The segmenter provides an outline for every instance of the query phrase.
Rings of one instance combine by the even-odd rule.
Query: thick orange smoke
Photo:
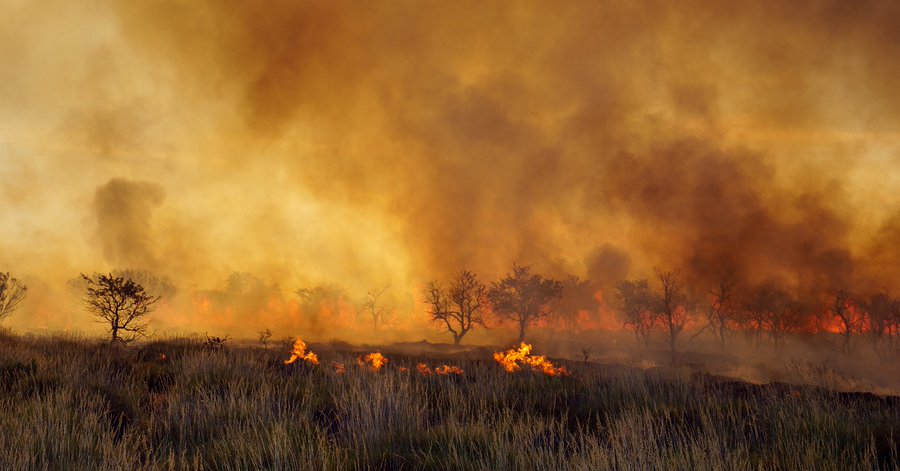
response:
[[[575,274],[607,292],[619,278],[649,278],[655,265],[678,269],[703,292],[722,267],[738,268],[748,284],[770,282],[813,299],[836,288],[900,292],[900,94],[896,93],[900,64],[900,2],[890,0],[714,1],[533,0],[492,6],[470,0],[427,3],[272,0],[268,2],[52,0],[6,4],[0,23],[0,189],[0,270],[15,272],[35,288],[8,324],[20,329],[97,328],[73,300],[66,283],[82,271],[141,268],[171,279],[177,290],[170,310],[156,314],[159,332],[216,330],[247,336],[269,326],[281,335],[302,332],[379,341],[392,330],[360,309],[367,292],[389,286],[381,305],[409,335],[434,334],[415,301],[424,282],[466,268],[492,281],[518,261],[556,279]],[[297,290],[340,284],[345,291],[314,305]],[[228,283],[231,273],[252,273],[262,282],[242,291]],[[603,323],[582,317],[585,327]]]

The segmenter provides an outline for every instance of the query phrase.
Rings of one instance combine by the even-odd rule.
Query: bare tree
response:
[[[531,273],[530,266],[524,266],[513,264],[512,272],[493,284],[488,294],[494,314],[503,319],[511,320],[517,323],[519,329],[518,342],[524,341],[528,327],[535,324],[540,319],[548,317],[551,313],[550,304],[561,297],[563,288],[560,280],[546,279],[541,275]]]
[[[773,342],[777,350],[781,347],[787,335],[794,333],[801,329],[809,320],[807,316],[809,309],[797,296],[793,296],[782,289],[776,288],[770,292],[766,310],[762,323],[762,328]]]
[[[132,341],[141,336],[147,336],[150,322],[148,317],[160,298],[148,294],[142,286],[133,280],[111,274],[97,274],[91,276],[80,274],[85,283],[86,295],[84,299],[86,309],[98,318],[99,322],[110,325],[108,331],[112,342],[121,341],[126,343]]]
[[[712,333],[713,337],[719,341],[720,349],[725,350],[726,336],[733,331],[737,319],[736,298],[738,281],[734,270],[723,270],[718,278],[715,287],[709,292],[710,298],[705,314],[707,323],[696,335],[708,330]]]
[[[761,345],[767,320],[774,315],[772,313],[778,309],[778,300],[783,294],[780,289],[771,283],[766,283],[752,288],[743,304],[743,309],[740,315],[743,328],[754,338],[757,349]]]
[[[477,325],[484,326],[484,314],[488,305],[487,288],[473,272],[463,270],[454,277],[450,284],[449,289],[445,289],[436,281],[429,282],[425,290],[426,303],[430,306],[429,311],[432,321],[444,324],[447,331],[453,335],[454,345],[458,345],[466,334]]]
[[[655,272],[661,289],[658,299],[657,317],[659,325],[668,338],[671,352],[675,354],[677,339],[684,329],[688,318],[688,313],[685,304],[685,298],[679,281],[677,272],[671,271],[664,271],[655,267]]]
[[[272,337],[273,333],[272,333],[271,329],[267,328],[258,333],[259,335],[259,341],[262,346],[266,349],[268,349],[268,340]]]
[[[869,336],[873,348],[878,356],[883,358],[884,354],[886,353],[882,347],[885,340],[892,340],[894,318],[900,317],[900,300],[895,299],[885,290],[869,297],[868,299],[859,304],[864,311],[864,330]]]
[[[373,326],[374,330],[378,330],[379,324],[384,325],[386,316],[390,313],[390,307],[383,303],[381,299],[384,293],[388,290],[389,286],[385,285],[384,287],[378,288],[368,291],[365,299],[362,305],[363,311],[367,313],[373,320]]]
[[[621,311],[624,318],[624,326],[634,331],[639,342],[643,343],[645,347],[648,345],[650,336],[655,324],[655,308],[657,303],[647,280],[620,280],[615,287],[616,295],[621,304]]]
[[[27,292],[27,288],[25,284],[16,278],[13,277],[8,273],[0,273],[0,322],[7,317],[14,311],[25,297]]]
[[[830,308],[830,314],[839,321],[839,332],[843,338],[842,347],[844,353],[849,354],[851,347],[851,341],[853,336],[861,333],[865,321],[849,292],[842,290],[837,290],[832,293],[832,302]]]

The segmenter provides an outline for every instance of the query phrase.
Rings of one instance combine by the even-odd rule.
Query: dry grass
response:
[[[211,351],[192,340],[173,340],[122,349],[71,338],[26,339],[5,334],[0,341],[0,469],[682,469],[900,469],[900,400],[864,394],[841,394],[821,388],[780,385],[756,386],[695,375],[651,374],[638,370],[571,363],[572,377],[552,378],[530,373],[508,375],[489,359],[461,362],[465,377],[419,377],[413,370],[419,358],[395,356],[389,366],[377,374],[355,367],[352,352],[324,353],[322,366],[282,365],[283,352],[236,348]],[[353,364],[344,376],[335,375],[328,365],[331,360]],[[412,373],[400,373],[399,366],[413,367]]]

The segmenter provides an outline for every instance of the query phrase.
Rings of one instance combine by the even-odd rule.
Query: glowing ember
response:
[[[164,354],[160,354],[160,361],[162,362],[166,362],[168,359],[168,357],[163,353]]]
[[[318,358],[316,354],[311,351],[307,352],[307,345],[298,337],[293,346],[290,359],[284,361],[285,365],[291,364],[299,360],[302,360],[314,365],[318,365]]]
[[[402,373],[407,373],[409,372],[409,368],[405,367],[400,367],[399,370]]]
[[[435,368],[434,372],[438,375],[463,375],[464,371],[460,368],[456,366],[445,365]]]
[[[569,372],[563,367],[556,367],[544,356],[535,356],[531,355],[532,346],[523,342],[518,348],[510,349],[505,352],[494,352],[494,358],[507,372],[512,373],[520,371],[521,369],[520,363],[529,366],[532,370],[541,372],[549,376],[568,376]]]
[[[342,363],[337,362],[333,362],[332,366],[333,366],[335,374],[340,375],[344,375],[346,372],[346,368],[344,364]]]
[[[432,373],[431,369],[425,364],[423,363],[419,363],[416,367],[417,371],[423,376],[430,376]]]
[[[367,354],[364,358],[357,357],[357,363],[362,367],[367,366],[376,372],[390,361],[379,352]]]

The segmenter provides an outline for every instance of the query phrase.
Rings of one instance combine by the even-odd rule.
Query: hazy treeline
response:
[[[513,264],[509,272],[493,281],[465,269],[444,280],[433,279],[420,287],[413,304],[397,306],[391,285],[376,286],[365,293],[350,293],[337,282],[298,287],[286,296],[277,284],[269,284],[253,274],[234,272],[215,290],[178,288],[170,278],[144,270],[116,270],[108,275],[131,281],[142,290],[143,302],[151,301],[143,316],[158,308],[171,318],[198,316],[210,322],[204,330],[234,332],[243,335],[266,328],[277,333],[359,341],[361,333],[396,332],[403,336],[436,329],[446,332],[457,345],[472,331],[489,329],[493,341],[509,342],[508,327],[517,330],[517,341],[524,341],[534,329],[568,333],[607,329],[632,331],[639,344],[648,347],[652,338],[662,338],[674,353],[696,337],[713,338],[724,351],[729,340],[739,335],[760,347],[766,346],[778,350],[795,334],[827,334],[836,336],[835,346],[848,354],[864,344],[882,358],[896,354],[900,345],[900,299],[886,290],[823,289],[807,292],[772,280],[759,283],[747,282],[736,269],[725,269],[710,283],[700,283],[675,270],[656,269],[651,278],[592,281],[573,276],[546,277],[529,266]],[[25,297],[25,284],[6,273],[0,280],[0,303],[7,317]],[[82,303],[91,293],[91,278],[84,276],[69,281],[70,294]],[[140,336],[151,335],[153,331],[145,328]],[[89,312],[98,303],[87,303]]]

